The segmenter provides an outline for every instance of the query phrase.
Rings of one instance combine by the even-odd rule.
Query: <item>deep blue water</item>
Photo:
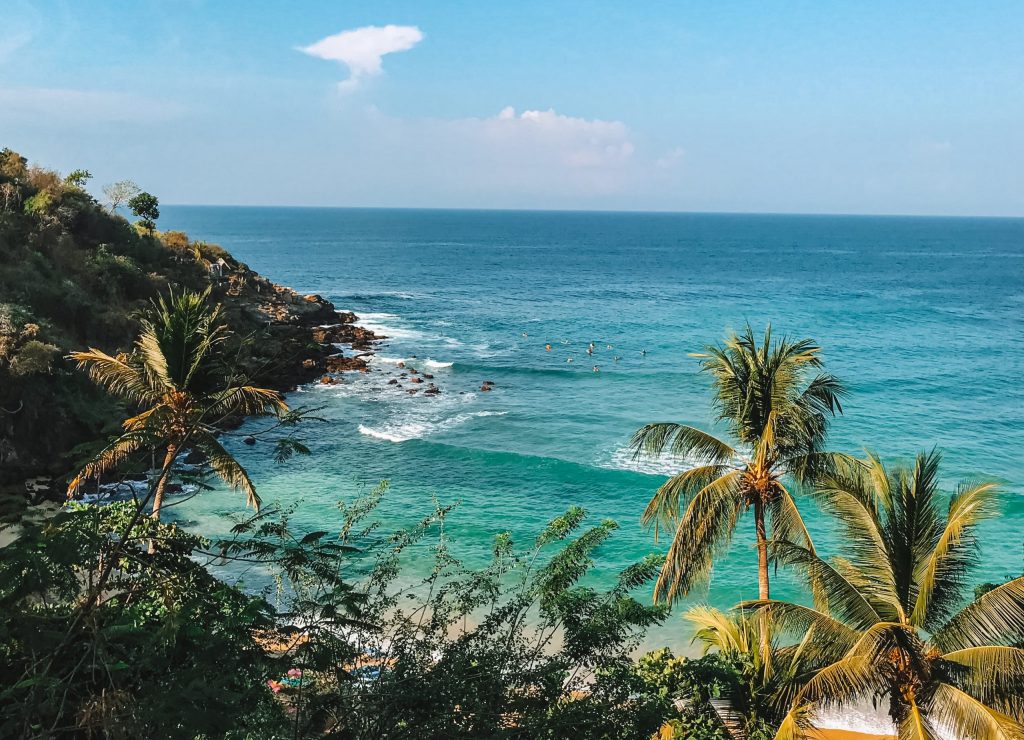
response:
[[[625,448],[632,432],[647,421],[672,420],[710,426],[709,388],[690,353],[749,322],[757,329],[770,320],[778,333],[813,337],[823,346],[827,367],[850,385],[845,415],[834,422],[831,445],[854,453],[866,447],[895,462],[937,445],[944,451],[944,481],[952,491],[960,478],[992,478],[1003,484],[1003,515],[986,525],[979,580],[1001,578],[1024,569],[1021,528],[1024,523],[1024,220],[927,218],[180,207],[166,207],[160,224],[222,245],[255,270],[303,292],[319,292],[390,338],[378,351],[371,374],[349,376],[342,386],[306,388],[288,398],[293,405],[324,405],[328,423],[311,429],[313,456],[277,466],[249,448],[237,447],[266,500],[303,500],[296,522],[318,530],[332,516],[334,503],[386,477],[393,485],[381,512],[391,523],[408,522],[430,510],[433,500],[462,503],[448,524],[456,552],[474,564],[485,561],[494,534],[510,528],[522,542],[570,504],[584,505],[594,521],[613,517],[622,527],[600,553],[599,580],[657,547],[639,524],[639,514],[672,465],[632,462]],[[708,599],[722,607],[756,595],[751,522],[745,521],[729,557],[716,567]],[[222,532],[241,500],[217,490],[181,506],[177,514],[205,532]],[[388,384],[398,371],[393,362],[414,355],[422,367],[428,357],[443,394],[431,399]],[[829,524],[808,505],[806,514],[820,550],[837,551]],[[674,621],[651,640],[682,640],[680,625]],[[799,596],[796,585],[781,578],[773,596]],[[495,381],[493,392],[479,392],[482,380]]]

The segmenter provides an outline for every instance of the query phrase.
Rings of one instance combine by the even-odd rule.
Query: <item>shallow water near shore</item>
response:
[[[302,501],[294,523],[310,529],[327,529],[336,516],[335,503],[388,478],[393,484],[379,512],[396,526],[417,520],[438,501],[461,504],[447,524],[455,553],[472,565],[486,562],[495,533],[510,529],[524,545],[551,518],[575,503],[589,510],[591,522],[614,518],[621,528],[601,550],[595,581],[608,585],[618,570],[660,546],[638,524],[643,507],[674,463],[632,460],[626,448],[632,431],[649,421],[670,420],[710,426],[709,389],[690,353],[749,322],[757,329],[770,320],[779,334],[814,337],[822,346],[828,369],[849,383],[846,414],[833,423],[832,447],[855,453],[868,446],[892,463],[936,445],[945,451],[943,473],[949,491],[963,478],[991,477],[1004,485],[1002,516],[985,524],[978,581],[1001,579],[1024,571],[1021,530],[1024,520],[1024,390],[1024,219],[991,219],[247,208],[167,206],[159,225],[220,244],[255,270],[298,291],[320,293],[389,339],[378,348],[369,374],[347,374],[340,385],[304,387],[287,399],[292,406],[322,406],[327,423],[307,429],[313,455],[280,465],[233,437],[226,442],[250,470],[265,501]],[[757,594],[749,521],[715,571],[711,589],[695,597],[725,607]],[[206,534],[224,534],[242,498],[217,489],[171,509],[172,516]],[[684,650],[690,637],[675,615],[646,642]],[[820,550],[839,552],[830,523],[806,504],[810,528]],[[433,375],[441,395],[412,394],[399,362]],[[772,596],[800,599],[801,587],[780,573]]]

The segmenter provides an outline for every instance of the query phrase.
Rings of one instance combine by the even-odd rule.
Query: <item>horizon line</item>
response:
[[[885,213],[778,211],[759,211],[639,209],[559,208],[493,207],[415,206],[308,205],[195,203],[162,203],[162,207],[265,209],[266,208],[304,210],[395,211],[481,212],[500,213],[598,214],[619,215],[692,215],[737,216],[778,216],[801,217],[960,219],[981,219],[1024,220],[1024,215],[986,214]]]

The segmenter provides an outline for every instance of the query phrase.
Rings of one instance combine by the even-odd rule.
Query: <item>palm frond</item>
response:
[[[1005,646],[983,646],[948,652],[942,656],[942,660],[955,664],[950,672],[950,682],[982,702],[995,706],[1000,706],[1009,699],[1020,696],[1024,688],[1024,652],[1021,648]]]
[[[251,386],[232,386],[211,396],[208,403],[206,416],[211,419],[216,419],[235,414],[247,416],[260,416],[272,414],[283,414],[288,412],[288,406],[277,391]]]
[[[813,632],[813,639],[810,643],[810,649],[814,651],[816,659],[826,659],[830,662],[840,659],[844,655],[855,645],[860,636],[859,632],[831,615],[803,605],[788,602],[771,600],[742,602],[737,608],[764,615],[768,622],[771,634],[779,636],[804,637]]]
[[[136,343],[137,352],[142,362],[142,368],[148,379],[149,385],[153,388],[157,388],[165,390],[174,390],[175,386],[169,375],[167,360],[160,344],[159,338],[153,330],[152,325],[147,322],[143,322],[143,330]]]
[[[757,647],[760,633],[757,625],[740,613],[727,613],[706,605],[697,605],[684,612],[683,617],[693,628],[694,634],[693,641],[702,643],[704,653],[714,649],[727,654],[752,654]]]
[[[672,477],[659,487],[641,516],[642,526],[653,526],[656,542],[663,527],[673,532],[679,520],[681,507],[688,507],[694,497],[712,483],[731,471],[728,467],[720,465],[706,465],[688,469]]]
[[[789,491],[780,482],[777,487],[779,493],[768,503],[768,512],[771,523],[771,539],[796,543],[804,547],[811,553],[815,553],[813,541],[800,513],[795,501]]]
[[[261,500],[245,468],[209,433],[201,433],[194,437],[193,445],[205,453],[208,459],[208,463],[215,474],[234,490],[241,490],[246,496],[246,503],[258,511],[261,504]]]
[[[770,545],[770,554],[777,563],[794,568],[803,575],[809,585],[818,610],[824,613],[836,615],[854,628],[865,629],[885,619],[876,604],[866,595],[858,582],[851,580],[851,574],[842,572],[834,563],[825,560],[806,548],[791,542],[773,541]]]
[[[688,459],[701,464],[727,464],[738,455],[730,445],[711,434],[687,425],[666,422],[649,424],[637,431],[631,441],[631,447],[634,451],[634,458],[642,455],[661,456],[667,448],[672,456],[679,459]]]
[[[939,683],[929,703],[929,713],[937,725],[952,732],[955,737],[976,740],[1024,740],[1024,727],[1012,718],[986,705],[969,694],[949,684]]]
[[[938,631],[932,636],[932,641],[942,652],[988,645],[1005,645],[1024,639],[1024,577],[1020,577],[999,586],[984,594],[955,615]]]
[[[782,719],[773,740],[809,740],[814,736],[810,733],[813,728],[812,716],[813,708],[810,704],[799,704],[791,708]]]
[[[67,496],[72,496],[83,482],[90,478],[98,477],[116,468],[133,454],[154,441],[152,436],[144,431],[129,431],[114,439],[78,472],[70,482],[67,489]]]
[[[905,625],[891,622],[879,622],[862,632],[856,642],[841,660],[835,662],[821,670],[811,678],[800,693],[800,699],[828,705],[840,705],[866,697],[887,688],[887,679],[881,671],[879,658],[892,648],[900,646],[907,634]]]
[[[655,600],[674,601],[678,596],[686,595],[693,586],[707,580],[715,557],[728,547],[742,503],[738,497],[739,471],[731,471],[711,482],[693,497],[679,522],[671,545],[654,590]]]
[[[977,562],[977,544],[973,531],[979,522],[994,515],[997,511],[994,502],[995,485],[990,482],[972,485],[961,484],[959,492],[951,499],[945,527],[926,560],[915,577],[918,584],[917,599],[910,618],[912,623],[925,629],[934,629],[951,616],[952,611],[961,601],[968,571]]]
[[[91,348],[86,351],[71,352],[70,357],[77,362],[79,369],[86,370],[90,378],[116,396],[136,404],[155,402],[158,396],[138,367],[119,357],[113,357],[98,349]]]
[[[798,701],[831,706],[841,705],[854,702],[878,692],[884,686],[884,680],[877,672],[873,663],[867,656],[851,655],[829,665],[818,672],[807,682],[798,694]]]
[[[909,710],[905,719],[898,725],[898,740],[938,740],[938,736],[933,726],[912,697],[909,701]]]

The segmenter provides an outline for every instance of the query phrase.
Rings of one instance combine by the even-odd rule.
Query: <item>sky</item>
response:
[[[515,2],[140,0],[122,2],[2,0],[0,27],[0,143],[63,173],[82,166],[94,173],[94,191],[112,180],[131,179],[166,203],[269,205],[567,209],[1024,216],[1024,2],[972,2],[642,2],[519,0]]]

